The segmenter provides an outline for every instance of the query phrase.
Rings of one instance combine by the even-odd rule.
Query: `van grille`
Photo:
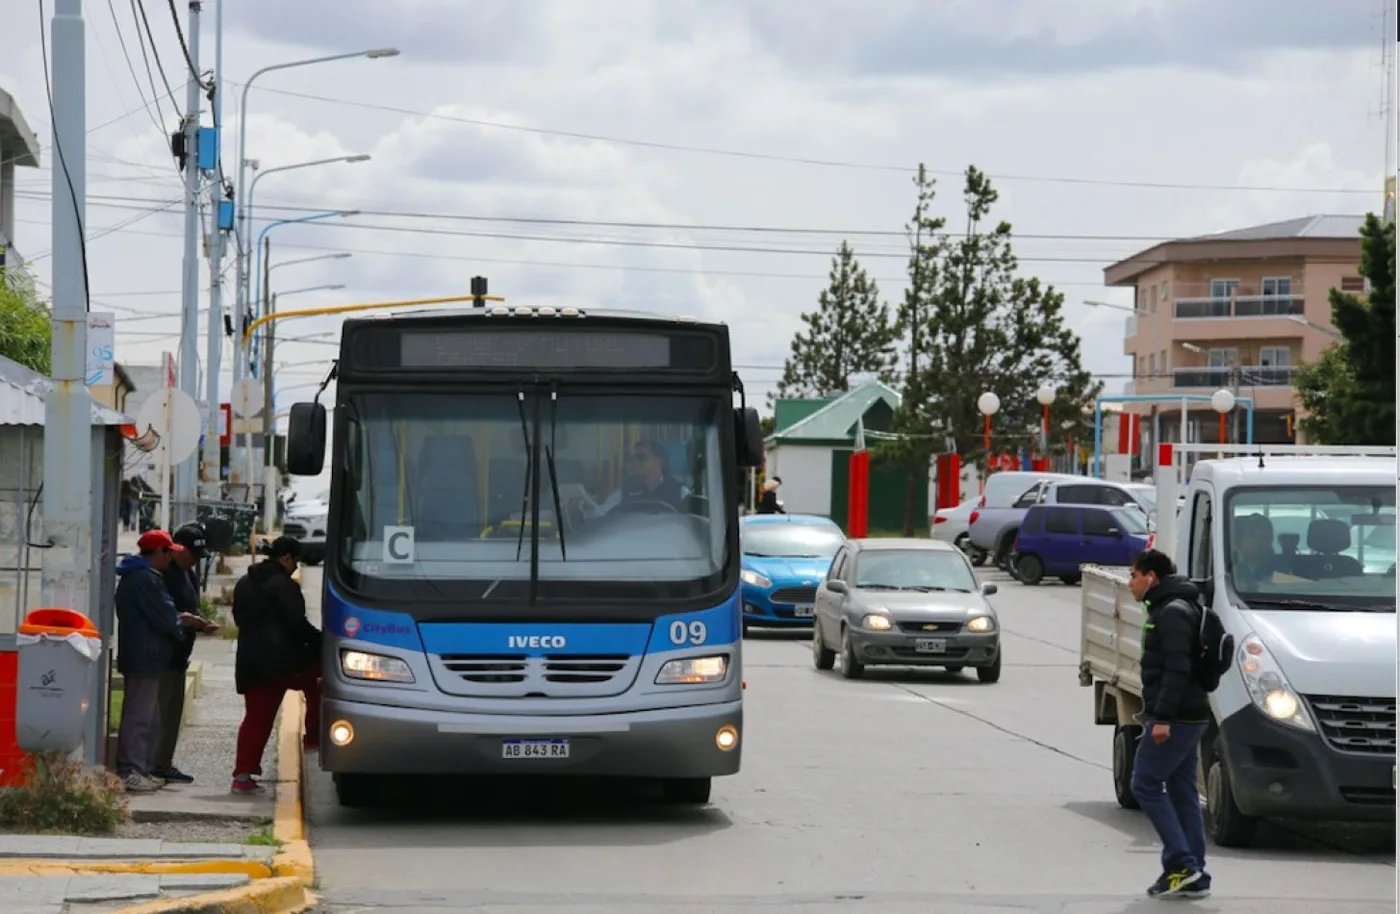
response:
[[[1354,754],[1395,756],[1396,752],[1396,700],[1392,698],[1375,698],[1328,696],[1308,696],[1307,700],[1324,738],[1337,750]]]

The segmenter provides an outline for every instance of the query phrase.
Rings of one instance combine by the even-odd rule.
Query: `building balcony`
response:
[[[1197,320],[1285,317],[1304,314],[1304,297],[1299,294],[1259,294],[1224,297],[1176,298],[1173,303],[1173,317],[1179,320]]]
[[[1173,371],[1172,383],[1173,389],[1233,389],[1236,385],[1242,388],[1259,387],[1292,387],[1299,368],[1291,366],[1239,366],[1178,369]]]

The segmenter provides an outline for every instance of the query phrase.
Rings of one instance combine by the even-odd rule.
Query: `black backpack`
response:
[[[1193,666],[1194,677],[1205,693],[1212,693],[1218,688],[1222,678],[1232,665],[1235,651],[1235,637],[1227,632],[1219,616],[1209,607],[1198,603],[1195,607],[1200,615],[1197,652]]]

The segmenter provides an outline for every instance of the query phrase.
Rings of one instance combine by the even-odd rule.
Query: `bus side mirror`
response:
[[[747,468],[755,468],[762,467],[764,463],[763,437],[759,417],[756,409],[752,407],[742,407],[735,410],[737,456],[740,466]]]
[[[300,476],[317,476],[323,471],[326,445],[327,409],[318,402],[303,402],[292,405],[289,416],[289,426],[286,450],[286,466],[289,474]]]

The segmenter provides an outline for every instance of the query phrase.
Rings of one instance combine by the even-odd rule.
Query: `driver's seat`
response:
[[[1333,519],[1318,519],[1311,522],[1307,531],[1307,545],[1312,554],[1300,554],[1295,556],[1292,563],[1294,572],[1299,576],[1312,580],[1357,576],[1364,575],[1364,569],[1359,560],[1339,553],[1351,546],[1351,529],[1344,521]]]

